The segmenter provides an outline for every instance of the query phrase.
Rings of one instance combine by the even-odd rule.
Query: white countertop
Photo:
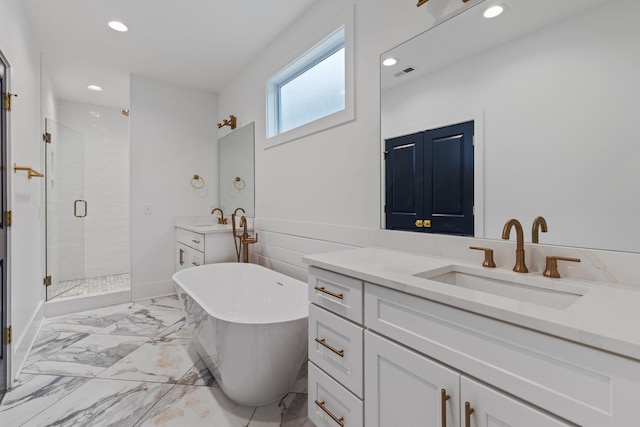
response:
[[[181,223],[174,225],[179,228],[194,232],[205,234],[220,233],[232,233],[232,226],[229,224],[216,224],[218,223],[210,224],[201,224]]]
[[[460,261],[376,248],[360,248],[302,257],[303,261],[309,265],[343,274],[368,282],[521,326],[632,358],[640,361],[640,289],[576,279],[554,279],[543,277],[541,272],[517,273],[502,268],[490,269]],[[527,281],[541,287],[551,289],[581,289],[582,296],[566,308],[554,308],[447,284],[413,275],[431,270],[446,269],[454,264],[485,275],[499,275],[515,282]]]
[[[208,216],[192,216],[174,217],[174,227],[179,228],[194,232],[205,234],[222,233],[232,233],[231,216],[227,217],[228,224],[217,224],[217,216],[210,215]],[[253,218],[246,218],[248,231],[253,229]],[[238,224],[240,217],[236,217],[236,227],[239,233],[243,230]]]

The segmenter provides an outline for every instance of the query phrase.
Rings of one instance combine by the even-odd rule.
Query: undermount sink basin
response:
[[[567,282],[554,281],[541,277],[535,277],[524,275],[516,277],[512,274],[498,271],[484,271],[462,266],[454,265],[443,268],[414,274],[417,277],[455,286],[487,293],[538,305],[559,309],[563,309],[570,306],[584,295],[588,289],[583,286]]]

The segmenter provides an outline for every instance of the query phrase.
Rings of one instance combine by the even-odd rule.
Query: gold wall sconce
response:
[[[14,162],[14,173],[17,173],[17,171],[27,171],[28,173],[28,179],[30,179],[34,177],[44,177],[44,174],[38,172],[28,166],[17,166]]]
[[[224,119],[222,123],[217,123],[218,128],[222,128],[224,126],[229,126],[232,130],[236,128],[237,124],[237,120],[235,116],[231,114],[229,119]]]

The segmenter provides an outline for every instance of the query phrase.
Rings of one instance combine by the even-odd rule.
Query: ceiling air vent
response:
[[[395,74],[394,73],[394,77],[400,77],[405,75],[415,70],[415,68],[410,66]]]

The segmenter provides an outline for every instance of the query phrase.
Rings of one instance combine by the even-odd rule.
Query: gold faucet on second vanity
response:
[[[547,226],[546,220],[541,216],[539,216],[534,219],[532,227],[532,243],[539,243],[539,230],[546,233],[548,231]]]
[[[510,237],[510,232],[512,227],[515,227],[516,231],[516,262],[513,271],[521,273],[529,273],[525,263],[524,238],[523,231],[522,227],[519,221],[515,219],[508,220],[503,229],[502,235],[502,239],[508,240]]]
[[[211,211],[211,214],[213,214],[217,211],[221,212],[220,213],[220,217],[218,217],[218,224],[226,224],[228,223],[226,217],[225,219],[224,214],[221,208],[216,208]]]

